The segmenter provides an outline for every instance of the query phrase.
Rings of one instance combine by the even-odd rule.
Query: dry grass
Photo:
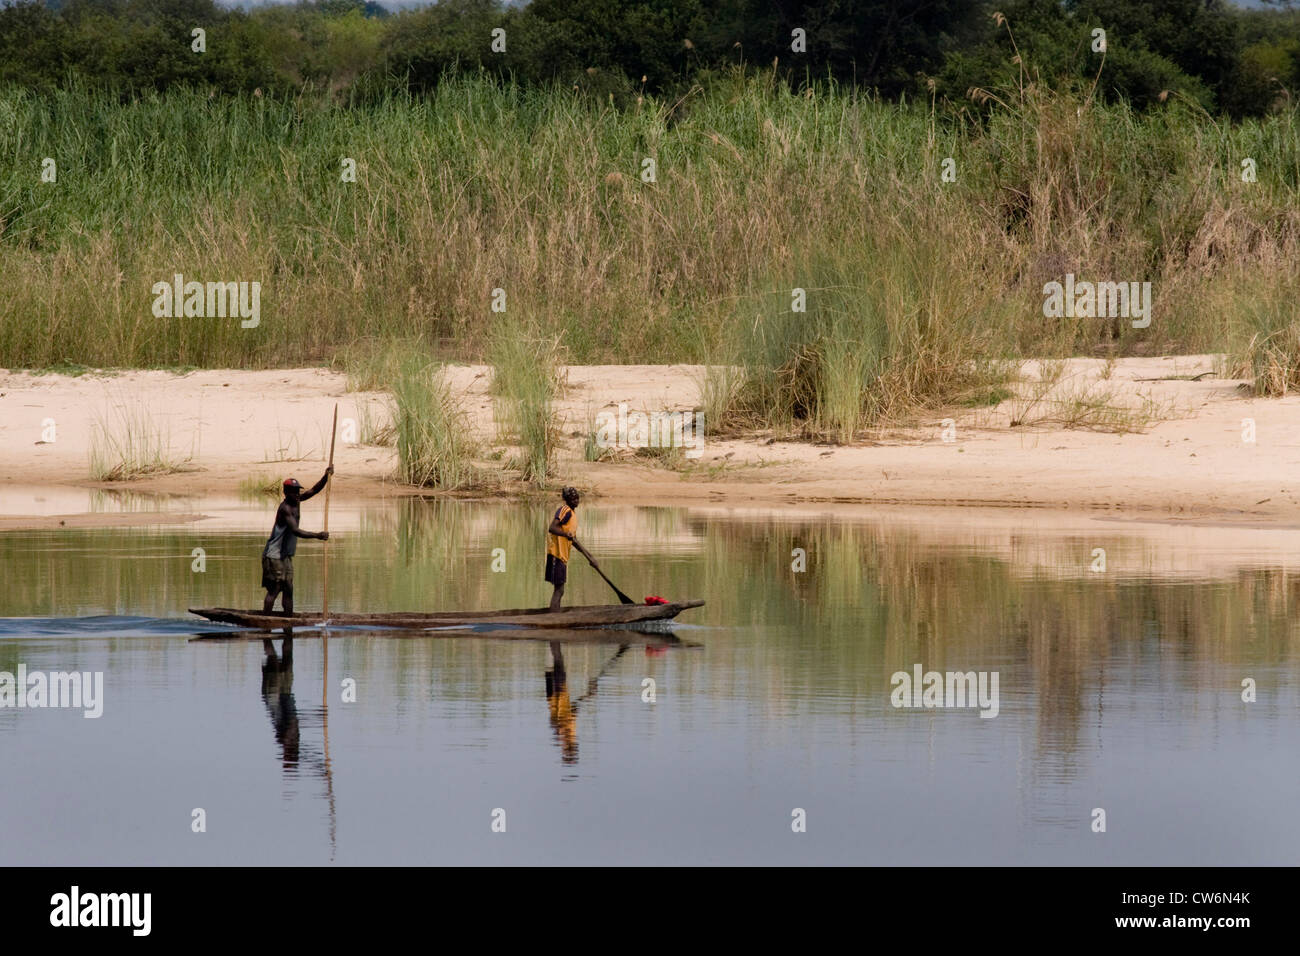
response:
[[[504,440],[516,443],[520,453],[511,462],[523,475],[524,480],[540,487],[545,485],[551,474],[551,466],[560,438],[560,424],[555,417],[555,401],[562,387],[560,376],[561,348],[558,336],[543,334],[534,327],[512,323],[502,323],[493,344],[491,355],[493,370],[491,389],[505,408],[499,420],[505,427]]]
[[[241,479],[237,487],[237,494],[241,497],[247,498],[278,497],[283,493],[282,479],[268,473],[254,474]]]
[[[1019,355],[1245,352],[1264,392],[1293,387],[1296,344],[1272,319],[1261,327],[1250,308],[1300,281],[1300,111],[1222,127],[1177,97],[1147,113],[1039,88],[994,91],[1001,105],[977,123],[819,85],[799,94],[754,77],[720,77],[679,105],[648,99],[626,112],[595,105],[560,90],[524,89],[473,76],[447,80],[426,99],[388,98],[355,110],[305,98],[284,103],[179,91],[124,104],[85,89],[47,94],[0,91],[0,195],[11,196],[0,229],[0,351],[9,365],[250,367],[335,361],[348,369],[351,388],[389,388],[401,356],[487,358],[502,327],[558,343],[571,363],[686,362],[739,367],[744,378],[714,382],[705,397],[710,428],[761,427],[848,442],[870,425],[934,407],[980,387],[997,361]],[[1149,329],[1103,320],[1043,319],[1041,286],[1068,273],[1095,280],[1152,281],[1156,305]],[[264,322],[254,330],[234,320],[154,318],[151,286],[177,272],[195,280],[262,281]],[[26,172],[29,155],[85,157],[76,189],[47,189]],[[335,182],[338,143],[366,143],[357,183]],[[535,472],[545,435],[521,436],[526,467]],[[647,154],[658,160],[658,183],[643,183],[636,174]],[[808,291],[809,312],[791,317],[793,288]],[[1240,182],[1242,156],[1257,160],[1259,182]],[[940,163],[953,157],[958,181],[939,182]],[[496,288],[509,299],[505,315],[490,311]],[[113,144],[131,163],[108,162]]]
[[[153,416],[147,405],[140,401],[124,396],[112,396],[105,412],[96,415],[92,424],[89,450],[90,478],[99,481],[128,481],[148,476],[173,473],[185,470],[187,462],[173,455],[169,428]]]
[[[1113,371],[1113,363],[1104,364],[1094,378],[1088,372],[1067,376],[1067,363],[1057,360],[1039,362],[1038,380],[1022,384],[1016,396],[1009,400],[1009,426],[1013,428],[1067,428],[1120,434],[1143,432],[1159,421],[1176,417],[1177,412],[1172,402],[1161,402],[1146,394],[1139,394],[1135,400],[1106,384]]]
[[[444,379],[441,367],[411,357],[403,361],[393,385],[393,416],[401,479],[410,484],[448,490],[464,489],[481,483],[482,475],[472,462],[479,450],[472,436],[468,415],[458,403]]]

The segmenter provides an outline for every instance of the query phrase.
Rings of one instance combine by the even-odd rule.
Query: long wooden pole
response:
[[[328,614],[329,606],[329,543],[327,539],[323,542],[324,552],[323,605],[323,613]],[[331,474],[326,485],[326,495],[324,507],[323,532],[329,533],[329,513],[330,495],[333,482]],[[333,467],[334,457],[338,406],[337,402],[334,409],[329,460],[329,467]]]
[[[328,630],[322,630],[323,661],[322,704],[324,771],[326,784],[329,824],[329,835],[331,847],[331,861],[333,861],[336,849],[336,813],[334,793],[332,783],[332,767],[330,757],[328,726],[328,704],[329,688],[328,665]]]
[[[331,861],[333,861],[336,844],[335,834],[336,828],[335,804],[332,783],[332,770],[330,760],[328,728],[328,704],[329,688],[328,665],[328,629],[322,631],[323,674],[322,681],[322,708],[324,751],[324,764],[329,812],[329,832],[331,847]],[[329,607],[329,542],[324,540],[323,613],[327,615]],[[329,502],[333,482],[331,474],[326,485],[326,493],[322,531],[329,532]],[[337,425],[338,406],[336,402],[333,415],[329,461],[329,466],[333,467]]]

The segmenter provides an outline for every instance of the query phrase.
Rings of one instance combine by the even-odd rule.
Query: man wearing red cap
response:
[[[274,526],[262,555],[263,578],[262,585],[267,592],[264,602],[264,612],[271,613],[277,595],[282,595],[282,607],[285,614],[293,614],[293,569],[292,562],[298,538],[328,540],[328,532],[306,532],[299,528],[300,503],[318,494],[325,486],[333,471],[332,464],[323,476],[310,490],[304,491],[296,479],[288,478],[283,482],[284,498],[277,511]]]

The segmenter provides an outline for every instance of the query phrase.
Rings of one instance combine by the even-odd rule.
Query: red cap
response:
[[[284,480],[283,487],[287,488],[292,487],[300,488],[301,486],[299,482],[294,478],[291,477]]]

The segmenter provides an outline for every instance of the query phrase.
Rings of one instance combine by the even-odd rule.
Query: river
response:
[[[1300,644],[1292,609],[1300,598],[1293,530],[1247,529],[935,510],[680,508],[584,503],[580,534],[614,582],[633,597],[706,598],[666,635],[613,632],[508,641],[465,632],[299,631],[292,640],[194,638],[232,632],[187,615],[187,607],[260,605],[259,552],[270,526],[273,500],[166,502],[136,497],[102,499],[100,510],[176,510],[210,515],[184,524],[0,531],[0,672],[102,674],[101,716],[77,707],[0,707],[2,864],[1292,864],[1300,853],[1300,761],[1293,742],[1300,710]],[[514,608],[546,603],[541,556],[546,504],[403,499],[350,504],[335,497],[330,548],[330,609],[357,611]],[[296,564],[298,609],[319,607],[324,573],[321,543],[302,541]],[[575,556],[566,604],[612,603],[610,589]],[[941,674],[938,697],[905,690],[900,676]],[[949,674],[972,677],[972,698],[948,695]],[[319,514],[307,503],[302,524],[312,530]]]

